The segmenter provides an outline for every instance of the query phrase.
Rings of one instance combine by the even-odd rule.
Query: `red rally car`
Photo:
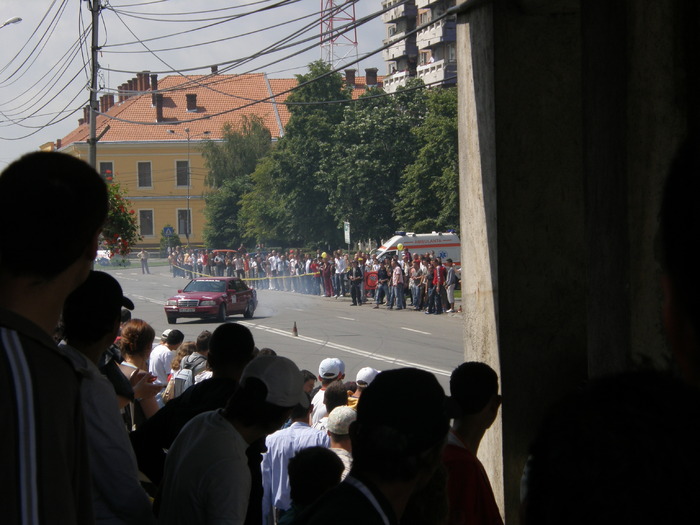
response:
[[[224,322],[229,315],[242,314],[246,318],[252,318],[257,306],[257,295],[256,290],[250,288],[240,279],[233,277],[204,277],[193,279],[183,290],[178,290],[178,294],[168,299],[165,304],[164,308],[168,323],[175,324],[178,318],[214,318],[219,322]]]

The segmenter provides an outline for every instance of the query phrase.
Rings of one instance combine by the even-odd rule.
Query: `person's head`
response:
[[[207,330],[203,330],[198,336],[196,342],[196,351],[203,355],[207,355],[209,350],[210,341],[212,336],[211,332]]]
[[[169,329],[167,329],[162,332],[160,340],[161,344],[165,345],[167,341],[167,338],[170,333],[173,330]]]
[[[335,407],[330,413],[326,424],[326,428],[332,443],[341,442],[345,440],[349,441],[349,433],[350,426],[357,418],[357,413],[355,409],[346,405]]]
[[[445,264],[446,266],[451,267],[453,266],[453,260],[451,258],[447,258],[449,259],[446,259]]]
[[[218,326],[213,333],[209,345],[208,363],[214,374],[228,376],[238,380],[245,366],[253,359],[255,347],[253,336],[248,328],[238,323],[225,323]]]
[[[71,293],[64,304],[63,313],[64,336],[70,344],[81,343],[94,343],[108,336],[113,340],[118,331],[123,310],[130,312],[134,307],[133,302],[124,296],[120,284],[110,275],[103,272],[91,271],[86,281]]]
[[[167,334],[165,345],[171,350],[175,350],[181,345],[184,340],[184,334],[180,330],[174,329]]]
[[[69,155],[52,152],[37,152],[25,155],[5,168],[0,177],[0,222],[4,227],[0,229],[0,272],[15,276],[27,276],[48,280],[55,278],[76,262],[81,261],[85,269],[75,287],[86,278],[97,253],[98,236],[107,216],[108,204],[106,185],[96,171],[83,161]],[[36,234],[48,228],[59,236],[56,243],[57,248],[52,250],[50,264],[43,257],[29,256],[36,250]],[[21,211],[21,221],[16,215]]]
[[[140,319],[132,319],[122,327],[121,338],[119,342],[121,351],[123,355],[131,357],[139,357],[147,360],[150,355],[153,341],[155,337],[155,331],[148,323]]]
[[[312,407],[310,403],[311,399],[308,393],[304,392],[308,399],[308,403],[304,405],[298,403],[292,410],[290,417],[292,421],[298,421],[303,422],[308,424],[310,420],[310,416]]]
[[[359,388],[366,388],[377,376],[381,372],[371,367],[364,367],[359,370],[356,376],[356,382]]]
[[[326,358],[319,364],[319,379],[324,386],[330,385],[333,381],[338,381],[344,378],[345,374],[345,365],[343,361],[337,358]]]
[[[397,482],[429,476],[438,464],[449,426],[444,391],[434,376],[428,372],[413,368],[404,368],[381,372],[365,390],[357,405],[357,420],[349,427],[353,450],[353,468],[386,482]],[[406,390],[406,385],[411,385],[410,389]]]
[[[337,381],[327,387],[324,394],[323,400],[326,407],[327,413],[329,413],[337,407],[347,405],[348,397],[347,391],[343,382]]]
[[[131,320],[132,316],[131,309],[130,311],[127,307],[121,309],[120,324],[123,324]]]
[[[310,393],[314,389],[316,381],[316,377],[313,373],[305,369],[301,370],[304,380],[304,392]]]
[[[646,371],[599,378],[556,404],[543,421],[530,448],[530,458],[523,482],[523,523],[530,525],[567,525],[631,523],[642,525],[664,523],[683,524],[697,521],[697,495],[700,490],[700,478],[696,475],[700,467],[700,395],[697,389],[663,373]]]
[[[239,385],[225,408],[225,416],[230,420],[246,428],[255,428],[261,437],[278,430],[290,415],[297,403],[303,407],[309,407],[309,396],[303,390],[303,377],[297,366],[290,359],[279,356],[261,356],[250,361],[243,371]]]
[[[696,258],[694,248],[700,227],[700,211],[694,198],[700,188],[700,152],[697,147],[700,143],[696,137],[687,140],[678,153],[671,167],[665,186],[660,216],[662,245],[664,254],[664,300],[663,317],[668,339],[681,371],[686,379],[696,384],[700,384],[700,273],[696,267]]]
[[[196,351],[196,343],[191,341],[187,341],[180,344],[176,352],[176,354],[171,363],[171,369],[175,371],[179,370],[181,367],[182,360]]]
[[[333,452],[325,447],[311,447],[300,450],[288,462],[288,472],[290,488],[290,497],[295,504],[302,507],[306,507],[312,504],[326,492],[340,483],[344,468],[341,459]]]
[[[452,373],[450,379],[450,386],[451,400],[456,412],[456,419],[467,419],[485,429],[491,426],[497,415],[501,402],[501,398],[498,394],[498,378],[496,372],[485,363],[477,362],[466,362],[457,367]]]

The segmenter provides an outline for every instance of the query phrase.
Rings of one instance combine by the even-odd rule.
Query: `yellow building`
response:
[[[270,131],[273,141],[281,136],[290,114],[282,103],[288,94],[279,94],[296,85],[295,79],[268,79],[266,74],[181,76],[169,76],[161,79],[145,72],[118,88],[116,100],[113,94],[100,97],[100,111],[96,121],[98,137],[103,131],[97,147],[97,169],[108,182],[118,182],[126,192],[136,213],[143,240],[137,246],[154,247],[158,245],[165,225],[173,227],[183,243],[203,245],[204,211],[204,197],[209,189],[205,183],[207,172],[201,152],[201,143],[206,140],[221,141],[223,125],[230,124],[235,130],[241,127],[244,116],[256,115],[261,118]],[[76,130],[52,145],[45,145],[42,149],[54,149],[88,160],[89,114],[86,108]]]
[[[201,152],[201,143],[206,140],[221,141],[223,126],[228,123],[234,129],[241,129],[244,117],[258,116],[270,131],[273,142],[282,136],[290,115],[285,102],[290,90],[297,85],[296,79],[270,79],[264,73],[228,75],[167,76],[159,80],[156,75],[143,72],[117,89],[116,93],[100,96],[100,110],[96,120],[98,141],[97,152],[97,169],[109,182],[118,182],[133,205],[143,239],[136,247],[158,247],[165,226],[172,226],[182,242],[197,245],[203,245],[205,194],[212,189],[206,185],[207,170]],[[43,145],[40,149],[62,151],[88,161],[89,111],[85,108],[78,127],[63,139]],[[355,70],[346,70],[346,82],[352,89],[353,99],[359,96],[370,86],[381,86],[382,78],[376,76],[376,69],[369,68],[366,77],[355,77]]]

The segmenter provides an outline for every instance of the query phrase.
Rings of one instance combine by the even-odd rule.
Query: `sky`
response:
[[[319,39],[321,28],[319,12],[322,4],[328,6],[332,0],[164,0],[102,0],[103,9],[98,31],[100,50],[99,95],[114,92],[118,86],[145,70],[157,72],[161,78],[169,74],[208,74],[212,64],[218,64],[219,73],[265,72],[271,77],[288,78],[307,71],[307,64],[322,57]],[[22,22],[0,28],[0,170],[24,153],[35,151],[43,144],[63,137],[76,127],[89,98],[90,69],[91,17],[87,2],[83,0],[0,0],[0,24],[13,17],[22,17]],[[355,19],[359,23],[364,16],[370,20],[357,28],[359,64],[352,66],[363,76],[365,68],[376,67],[382,75],[386,69],[380,53],[362,58],[381,46],[386,32],[379,16],[371,17],[381,9],[381,0],[360,0],[355,5]],[[335,62],[342,66],[354,58],[350,46],[336,46],[336,58],[351,55]],[[342,11],[335,22],[335,28],[348,24]],[[272,45],[289,45],[285,50],[269,51]],[[349,41],[341,36],[339,44]]]

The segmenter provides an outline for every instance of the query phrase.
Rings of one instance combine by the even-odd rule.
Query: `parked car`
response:
[[[257,306],[257,291],[250,288],[240,279],[233,277],[204,277],[191,280],[184,289],[178,290],[178,294],[167,300],[164,308],[168,323],[175,324],[178,318],[214,318],[219,322],[224,322],[229,315],[241,314],[246,318],[252,318]]]

